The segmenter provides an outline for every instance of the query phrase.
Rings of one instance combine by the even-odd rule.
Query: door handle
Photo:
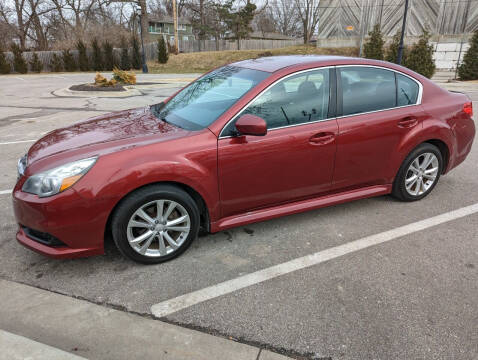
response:
[[[398,126],[402,128],[410,128],[418,124],[418,120],[416,117],[412,116],[408,116],[406,117],[405,117],[398,122]]]
[[[332,133],[328,133],[322,132],[324,133],[319,133],[312,136],[309,140],[309,142],[315,145],[323,145],[328,144],[334,141],[335,139],[335,135]]]

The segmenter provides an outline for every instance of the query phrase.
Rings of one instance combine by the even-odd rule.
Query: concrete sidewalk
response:
[[[10,359],[20,358],[43,359],[41,353],[55,353],[55,349],[91,359],[140,359],[144,358],[184,360],[224,360],[228,359],[241,360],[285,360],[287,357],[248,345],[136,315],[104,307],[80,300],[10,281],[0,280],[0,328],[8,332],[1,332],[0,343],[7,344],[8,348],[2,355],[9,354]]]

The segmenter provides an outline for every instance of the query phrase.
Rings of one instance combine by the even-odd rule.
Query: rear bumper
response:
[[[55,258],[74,258],[95,255],[104,253],[104,233],[108,215],[105,204],[94,199],[85,199],[72,189],[51,197],[41,198],[35,195],[22,192],[19,188],[15,188],[13,194],[13,206],[15,217],[19,227],[16,237],[19,243],[32,250],[47,256]],[[32,235],[34,231],[48,234],[57,239],[52,246],[37,237]],[[32,231],[25,228],[34,229]]]

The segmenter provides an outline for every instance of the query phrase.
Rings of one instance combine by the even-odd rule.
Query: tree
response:
[[[394,36],[393,35],[392,41],[389,46],[386,53],[385,60],[391,62],[396,63],[397,61],[398,52],[400,41],[401,34],[399,30]],[[402,59],[402,63],[405,63],[408,53],[406,46],[403,49]]]
[[[103,43],[103,69],[105,70],[112,71],[115,66],[115,62],[113,48],[112,44],[107,40]]]
[[[50,67],[51,71],[55,72],[59,72],[62,71],[63,67],[63,63],[61,57],[55,52],[52,57],[50,64]]]
[[[93,70],[96,71],[102,71],[103,69],[103,61],[102,54],[99,43],[97,39],[98,38],[94,38],[92,42],[92,46],[93,54],[92,58],[93,62]]]
[[[369,32],[369,37],[368,41],[364,45],[364,54],[366,58],[381,60],[385,59],[384,58],[383,50],[384,42],[380,28],[380,24],[376,24],[371,32]]]
[[[69,49],[64,49],[62,52],[62,57],[64,69],[71,72],[76,70],[77,69],[77,65],[73,55],[71,54]]]
[[[219,11],[228,29],[233,33],[233,37],[237,42],[237,49],[240,50],[240,40],[247,37],[252,30],[250,25],[255,15],[256,5],[251,3],[250,0],[247,0],[246,4],[242,7],[234,7],[234,0],[230,0],[218,8]]]
[[[294,0],[302,25],[303,29],[303,34],[304,44],[308,44],[310,41],[319,21],[319,9],[320,1],[312,0]]]
[[[89,63],[86,46],[82,40],[78,40],[76,44],[76,47],[78,51],[78,62],[80,71],[88,71],[89,69]]]
[[[290,0],[273,0],[270,4],[269,9],[269,13],[271,18],[274,22],[279,32],[285,35],[290,36],[294,36],[299,35],[299,21],[298,8],[295,6],[291,6]]]
[[[28,65],[23,57],[22,52],[20,48],[16,43],[12,43],[10,47],[14,57],[13,64],[14,70],[19,73],[27,73],[28,69]]]
[[[126,41],[124,37],[122,37],[121,40],[121,50],[120,69],[123,70],[130,70],[131,68],[131,63],[128,51],[128,46]]]
[[[167,63],[168,59],[168,53],[166,48],[166,44],[163,36],[159,36],[157,44],[158,48],[158,62],[162,64],[163,64]]]
[[[470,47],[464,55],[462,64],[459,66],[458,71],[459,78],[462,80],[474,80],[478,79],[478,30],[476,30],[473,36],[470,41]]]
[[[43,64],[40,60],[36,52],[34,52],[32,58],[29,63],[30,65],[31,71],[39,73],[41,72],[43,68]]]
[[[138,38],[134,35],[131,40],[132,48],[132,59],[131,64],[133,69],[141,69],[142,65],[142,59],[140,51]]]
[[[7,60],[4,52],[2,47],[0,47],[0,74],[6,74],[10,73],[11,69],[10,63]]]
[[[425,30],[418,40],[418,42],[413,45],[407,57],[405,62],[405,66],[415,71],[428,78],[432,77],[435,71],[436,67],[433,58],[433,46],[428,42],[431,36],[429,32]]]

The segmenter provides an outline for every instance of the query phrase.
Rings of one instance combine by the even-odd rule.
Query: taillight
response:
[[[464,104],[463,109],[464,112],[471,117],[473,116],[473,111],[472,102],[468,102]]]

